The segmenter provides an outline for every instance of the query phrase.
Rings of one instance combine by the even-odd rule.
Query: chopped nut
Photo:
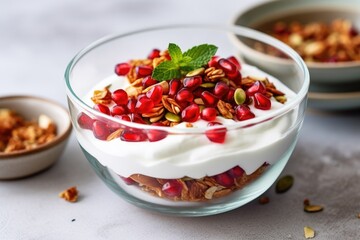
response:
[[[63,198],[67,201],[72,202],[76,202],[78,199],[78,191],[76,187],[74,186],[72,187],[67,189],[59,194],[59,197]]]
[[[221,100],[219,100],[217,104],[217,108],[222,116],[225,118],[232,119],[233,117],[233,115],[231,111],[232,110],[232,106],[229,104]]]
[[[322,211],[323,209],[323,207],[319,205],[305,205],[304,207],[304,211],[309,213],[313,213]]]
[[[315,237],[315,232],[311,227],[305,226],[304,229],[304,235],[306,239],[310,239]]]
[[[259,198],[259,203],[263,205],[269,203],[270,201],[269,197],[265,196]]]

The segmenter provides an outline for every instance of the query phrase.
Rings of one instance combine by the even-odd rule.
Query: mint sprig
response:
[[[168,49],[171,60],[162,62],[153,70],[152,77],[154,79],[161,81],[169,80],[175,78],[180,78],[188,72],[201,67],[207,64],[215,54],[218,48],[216,46],[208,44],[203,44],[195,46],[183,53],[179,46],[173,43],[169,43]]]

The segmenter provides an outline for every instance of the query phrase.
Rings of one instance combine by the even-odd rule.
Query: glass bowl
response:
[[[297,53],[281,42],[259,32],[241,27],[191,25],[174,25],[141,30],[123,34],[109,36],[95,42],[78,53],[69,64],[65,74],[68,102],[72,120],[77,139],[87,159],[97,174],[110,189],[127,201],[139,207],[152,210],[166,214],[182,216],[200,216],[217,214],[237,208],[258,197],[272,185],[283,170],[293,151],[304,118],[309,84],[309,75],[306,66]],[[169,127],[137,123],[135,114],[130,114],[133,122],[109,115],[94,109],[94,104],[90,99],[96,89],[112,88],[125,78],[114,75],[114,68],[117,64],[134,59],[146,58],[154,48],[167,49],[169,43],[176,43],[183,51],[202,44],[212,44],[218,47],[216,55],[222,57],[237,56],[238,50],[232,40],[234,36],[250,41],[257,41],[271,46],[286,55],[292,63],[288,67],[286,74],[271,75],[262,71],[255,62],[252,67],[240,60],[242,77],[262,82],[265,78],[277,82],[278,89],[286,91],[288,99],[283,105],[272,98],[272,110],[254,109],[256,117],[241,121],[228,120],[227,124],[210,126],[193,123],[183,123],[173,127]],[[247,100],[251,107],[255,104]],[[186,110],[180,107],[181,114]],[[216,120],[224,119],[218,116]]]

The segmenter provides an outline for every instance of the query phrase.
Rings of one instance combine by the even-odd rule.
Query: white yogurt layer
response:
[[[265,162],[272,164],[276,163],[287,151],[296,139],[298,128],[294,126],[298,111],[293,110],[280,117],[250,127],[227,131],[225,143],[219,144],[209,141],[205,134],[172,134],[157,142],[127,142],[116,139],[109,141],[102,141],[95,138],[91,131],[80,129],[77,136],[80,144],[103,165],[112,169],[115,173],[126,177],[136,173],[158,178],[180,178],[186,176],[194,178],[216,175],[238,165],[245,170],[246,174],[251,174]],[[289,103],[294,99],[295,94],[278,80],[251,66],[242,65],[242,76],[267,76],[272,83],[280,90],[286,94]],[[93,104],[90,99],[95,89],[101,89],[111,84],[111,91],[120,88],[125,88],[128,84],[126,79],[112,76],[101,82],[82,99],[91,106]],[[251,105],[250,107],[257,117],[270,113],[284,106],[272,98],[272,106],[270,110],[260,110]],[[221,123],[226,127],[234,124],[233,120],[217,117],[216,121]],[[203,127],[207,125],[206,121],[200,120],[192,124],[196,127]],[[186,128],[186,123],[181,123],[175,128]]]

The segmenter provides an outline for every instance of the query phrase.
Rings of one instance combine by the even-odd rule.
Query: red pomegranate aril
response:
[[[119,76],[124,76],[128,74],[131,68],[131,65],[128,63],[120,63],[115,66],[115,73]]]
[[[193,122],[197,121],[200,115],[200,109],[198,105],[196,104],[192,104],[187,107],[181,112],[182,121],[187,122]]]
[[[144,77],[148,76],[152,74],[153,68],[150,66],[142,65],[144,66],[139,66],[136,68],[136,72],[139,79],[139,77]]]
[[[143,118],[142,118],[140,114],[131,114],[130,116],[131,122],[133,122],[141,124],[146,124],[146,123]]]
[[[127,177],[120,176],[121,179],[128,185],[133,185],[137,183],[132,179],[130,177],[126,178]]]
[[[196,76],[192,77],[186,77],[183,81],[184,88],[185,87],[189,89],[194,89],[198,87],[202,84],[202,77],[200,76]]]
[[[226,96],[225,95],[225,100],[230,103],[234,103],[234,94],[236,89],[232,87],[230,87],[228,92]]]
[[[154,49],[149,53],[148,58],[148,59],[152,59],[160,57],[160,50],[158,49]]]
[[[138,129],[126,129],[120,134],[120,138],[122,141],[133,142],[140,142],[148,140],[146,134],[142,131]]]
[[[263,110],[269,110],[271,107],[271,100],[267,97],[261,93],[255,93],[254,96],[254,104],[255,108],[257,108]]]
[[[202,92],[206,91],[206,89],[202,87],[199,87],[194,90],[193,91],[194,98],[198,98],[201,97]]]
[[[256,81],[253,85],[246,90],[247,95],[250,96],[254,96],[255,93],[260,93],[264,94],[266,92],[266,88],[264,84],[260,81]]]
[[[213,91],[214,95],[215,95],[220,98],[221,98],[226,94],[228,93],[230,88],[225,82],[220,81],[218,82],[217,82],[215,86]]]
[[[218,56],[213,56],[209,62],[209,64],[208,62],[209,67],[213,67],[218,68],[218,60],[221,58]]]
[[[112,100],[118,105],[125,105],[127,103],[128,99],[128,95],[126,91],[122,89],[118,89],[114,91],[111,95]]]
[[[129,115],[124,115],[126,114],[122,115],[119,115],[113,116],[120,119],[122,119],[120,120],[131,122],[131,119]]]
[[[242,105],[238,105],[235,109],[235,113],[236,117],[239,121],[242,121],[254,118],[255,116],[255,115],[251,110],[246,104],[240,104]]]
[[[107,121],[107,126],[109,130],[111,133],[123,127],[123,125],[117,122],[113,121]]]
[[[162,99],[163,93],[163,88],[159,85],[155,85],[155,86],[151,88],[147,93],[146,91],[146,96],[152,100],[154,104],[155,104],[159,103]]]
[[[230,61],[226,59],[222,58],[220,60],[219,58],[218,64],[221,69],[228,75],[230,75],[234,76],[236,74],[237,70],[236,66]]]
[[[180,80],[176,79],[172,79],[169,83],[169,91],[168,95],[171,97],[174,97],[177,93],[179,89],[181,84]]]
[[[200,115],[203,120],[210,121],[214,121],[216,119],[217,113],[216,109],[211,107],[207,107],[202,110]]]
[[[231,80],[239,87],[241,86],[242,76],[240,72],[238,71],[236,71],[234,75],[228,75],[228,78]]]
[[[97,120],[93,122],[92,130],[94,135],[97,139],[104,140],[109,136],[110,132],[106,123]]]
[[[226,134],[226,128],[218,128],[214,129],[210,129],[205,132],[205,134],[210,141],[217,143],[223,143],[225,142]],[[222,125],[221,123],[215,122],[212,122],[208,123],[209,128],[210,127],[213,126]]]
[[[143,78],[142,82],[142,86],[145,88],[146,88],[159,82],[154,79],[150,77],[152,76],[147,76]]]
[[[235,167],[229,170],[228,173],[228,174],[234,178],[237,178],[243,176],[244,172],[244,171],[241,167],[237,166],[235,166]]]
[[[113,116],[118,115],[122,115],[127,113],[127,108],[124,106],[120,105],[116,105],[112,107],[111,110],[111,115]]]
[[[194,98],[194,96],[191,90],[190,90],[186,88],[181,88],[183,89],[180,89],[176,95],[175,100],[178,102],[192,102]]]
[[[204,102],[205,106],[215,106],[217,103],[219,99],[213,94],[208,91],[203,91],[201,95],[201,98]]]
[[[236,67],[238,71],[241,70],[241,65],[237,58],[235,56],[231,56],[226,59],[233,63]]]
[[[152,110],[154,106],[154,102],[149,98],[145,96],[144,96],[136,102],[135,108],[135,112],[138,113],[142,114],[144,113],[148,113]]]
[[[93,123],[94,121],[91,117],[84,113],[80,113],[80,115],[78,117],[77,121],[80,127],[84,129],[88,129],[91,130],[92,128]]]
[[[225,187],[230,187],[234,185],[234,179],[226,172],[219,174],[215,176],[215,179],[217,183]]]
[[[167,195],[169,197],[177,197],[181,196],[182,188],[183,190],[183,185],[175,179],[172,179],[168,181],[162,186],[162,190],[166,196]]]
[[[133,98],[129,99],[127,104],[127,108],[130,113],[135,113],[135,105],[136,107],[137,100]]]
[[[152,129],[148,130],[147,136],[150,142],[154,142],[159,141],[167,137],[168,133],[167,132],[162,130],[161,130]]]
[[[94,109],[105,114],[109,115],[111,114],[110,111],[109,107],[105,105],[101,104],[95,104],[93,107]]]

